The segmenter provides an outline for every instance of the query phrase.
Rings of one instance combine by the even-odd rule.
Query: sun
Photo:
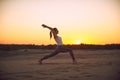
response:
[[[75,44],[79,45],[80,43],[81,45],[81,41],[76,41]]]

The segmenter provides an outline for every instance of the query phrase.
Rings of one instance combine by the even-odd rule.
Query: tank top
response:
[[[56,42],[58,46],[63,45],[62,38],[59,36],[58,35],[55,39]]]

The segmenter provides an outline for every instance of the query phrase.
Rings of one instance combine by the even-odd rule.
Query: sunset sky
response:
[[[50,44],[55,44],[55,43],[54,39],[50,40],[49,35],[49,30],[42,28],[41,25],[43,23],[52,27],[56,27],[58,28],[60,33],[58,34],[62,37],[64,45],[65,44],[77,44],[81,43],[92,44],[103,44],[120,43],[120,1],[118,0],[1,0],[0,3],[0,44]]]

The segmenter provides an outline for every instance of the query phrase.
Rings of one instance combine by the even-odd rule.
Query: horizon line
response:
[[[0,43],[0,45],[41,45],[39,46],[44,45],[44,46],[51,45],[58,45],[56,44],[31,44],[33,43],[27,44],[28,43],[24,44],[20,43],[21,44],[15,43],[10,43],[6,44],[4,43]],[[90,43],[92,44],[86,43],[82,43],[80,44],[62,44],[65,45],[120,45],[120,43],[113,43],[101,44],[94,44]]]

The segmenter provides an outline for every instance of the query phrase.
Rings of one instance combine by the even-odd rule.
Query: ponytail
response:
[[[58,31],[57,28],[53,28],[53,29],[56,35],[57,33],[58,35]],[[50,40],[52,37],[52,29],[50,32]]]
[[[52,37],[52,31],[50,31],[50,40]]]

